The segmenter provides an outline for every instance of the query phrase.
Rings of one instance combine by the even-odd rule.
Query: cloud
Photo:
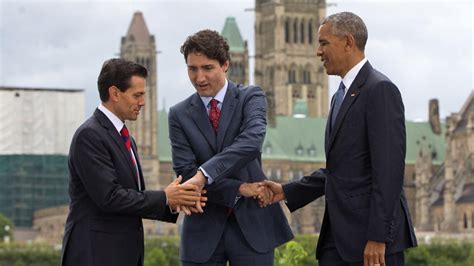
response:
[[[86,115],[90,114],[99,101],[96,86],[96,79],[104,60],[118,56],[121,37],[125,35],[135,11],[142,11],[150,31],[155,37],[158,53],[158,103],[161,109],[165,98],[167,108],[185,98],[194,91],[187,77],[184,60],[178,49],[187,36],[201,29],[209,28],[221,31],[227,16],[235,16],[243,38],[248,40],[250,55],[254,55],[254,12],[244,10],[254,6],[254,0],[238,1],[112,1],[0,1],[0,85],[42,87],[81,88],[86,89]],[[391,78],[399,86],[405,102],[407,119],[422,118],[426,120],[428,100],[437,97],[440,101],[440,109],[442,117],[452,112],[458,112],[473,87],[473,26],[472,16],[474,7],[471,1],[341,1],[327,9],[328,14],[345,10],[353,11],[361,16],[367,24],[369,32],[367,56],[373,65]],[[330,78],[330,95],[334,92],[339,82],[338,78]]]

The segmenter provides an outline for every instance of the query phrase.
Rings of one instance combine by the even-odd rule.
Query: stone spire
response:
[[[122,37],[120,55],[124,59],[138,63],[147,68],[148,72],[148,77],[146,83],[145,106],[142,110],[136,121],[127,121],[127,125],[138,146],[138,150],[147,188],[149,189],[158,187],[158,175],[159,171],[158,148],[157,117],[157,61],[155,41],[154,36],[150,34],[142,13],[140,12],[135,12],[127,32],[126,36]]]

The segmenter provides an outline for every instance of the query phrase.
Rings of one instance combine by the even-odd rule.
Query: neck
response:
[[[118,117],[121,121],[125,123],[124,119],[122,119],[120,115],[118,113],[114,107],[114,105],[110,102],[112,101],[108,101],[106,102],[102,102],[102,105],[105,107],[111,112]]]
[[[365,56],[363,52],[358,52],[349,57],[347,61],[347,65],[344,72],[339,76],[342,78],[344,78],[347,73],[348,72],[356,65],[362,60],[366,57]]]

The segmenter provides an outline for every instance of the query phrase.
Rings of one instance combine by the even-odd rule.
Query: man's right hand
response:
[[[286,195],[285,195],[281,184],[280,183],[272,182],[274,181],[265,180],[265,181],[258,183],[262,190],[264,188],[271,190],[273,193],[273,197],[269,198],[261,197],[259,197],[259,202],[262,207],[266,206],[269,204],[277,203],[278,202],[286,199]]]
[[[172,182],[166,187],[164,191],[166,195],[167,201],[167,205],[171,207],[174,211],[180,206],[194,206],[198,203],[203,206],[205,205],[205,201],[207,201],[207,198],[201,196],[201,189],[197,185],[191,184],[180,184],[182,177],[180,176]]]

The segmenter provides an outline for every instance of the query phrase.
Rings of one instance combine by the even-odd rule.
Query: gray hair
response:
[[[355,42],[359,50],[364,51],[366,43],[368,38],[368,34],[366,26],[361,18],[355,14],[350,12],[341,12],[339,13],[333,14],[322,20],[321,25],[330,24],[332,30],[332,34],[342,36],[350,34],[350,35],[354,36]]]

